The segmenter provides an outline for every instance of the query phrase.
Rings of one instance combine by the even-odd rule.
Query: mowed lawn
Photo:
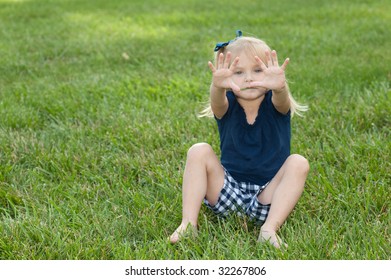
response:
[[[0,259],[335,259],[391,259],[390,187],[391,183],[391,90],[391,7],[387,0],[359,1],[284,0],[280,1],[227,0],[223,1],[137,0],[83,0],[0,0]],[[219,153],[217,127],[213,119],[196,117],[208,99],[211,75],[206,62],[212,59],[215,42],[233,39],[238,28],[246,35],[260,37],[278,52],[280,59],[290,57],[287,73],[292,93],[298,101],[310,107],[303,117],[294,117],[292,121],[292,153],[299,153],[308,158],[311,168],[304,194],[279,233],[290,246],[287,250],[279,251],[266,244],[256,244],[259,228],[245,218],[233,216],[221,221],[203,206],[200,214],[198,239],[186,239],[174,246],[166,240],[181,222],[181,185],[186,153],[193,143],[208,142]]]

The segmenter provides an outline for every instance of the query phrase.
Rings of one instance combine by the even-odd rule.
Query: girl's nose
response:
[[[247,74],[245,78],[245,82],[252,82],[253,81],[252,78],[251,74]]]

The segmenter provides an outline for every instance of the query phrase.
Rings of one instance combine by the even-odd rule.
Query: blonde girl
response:
[[[261,226],[258,241],[267,242],[278,248],[287,246],[277,234],[277,232],[297,203],[302,193],[309,170],[309,163],[303,156],[290,153],[291,129],[290,125],[291,117],[306,108],[297,104],[290,93],[285,76],[285,71],[289,62],[288,58],[279,66],[276,50],[270,49],[264,41],[251,37],[243,37],[239,30],[236,39],[223,43],[218,43],[215,49],[216,53],[215,64],[208,62],[212,75],[212,82],[210,88],[210,107],[205,110],[202,115],[212,115],[216,119],[220,137],[221,159],[218,158],[210,145],[206,143],[195,144],[189,149],[183,177],[182,196],[182,222],[170,237],[171,243],[177,243],[186,231],[197,233],[197,222],[202,200],[216,215],[227,216],[231,211],[247,215]]]

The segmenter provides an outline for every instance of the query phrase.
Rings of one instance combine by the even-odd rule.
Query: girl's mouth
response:
[[[256,89],[256,87],[246,87],[244,88],[240,88],[240,91],[243,91],[252,89]]]

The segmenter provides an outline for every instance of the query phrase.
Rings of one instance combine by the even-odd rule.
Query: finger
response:
[[[257,56],[255,56],[255,59],[257,63],[258,63],[262,70],[265,70],[267,68],[263,61]]]
[[[224,60],[224,54],[222,53],[220,53],[218,58],[217,69],[219,69],[223,66]]]
[[[290,59],[289,61],[289,58],[286,58],[284,62],[281,67],[281,69],[285,71],[286,68],[289,63]]]
[[[231,59],[231,52],[227,52],[224,62],[223,66],[224,68],[228,68],[229,63]]]
[[[208,65],[209,67],[213,74],[216,70],[216,69],[211,61],[208,61]]]
[[[255,81],[257,82],[253,82],[249,83],[249,87],[264,87],[264,83],[261,81]]]
[[[266,60],[267,64],[267,68],[268,67],[272,66],[272,61],[271,56],[269,51],[265,51]]]
[[[230,88],[234,91],[232,92],[236,93],[240,92],[240,87],[237,85],[231,80],[230,83]]]
[[[229,70],[233,71],[236,67],[239,61],[239,57],[236,57],[233,62],[229,68]]]
[[[278,66],[278,60],[277,53],[274,49],[271,54],[272,60],[272,62],[274,66]]]

